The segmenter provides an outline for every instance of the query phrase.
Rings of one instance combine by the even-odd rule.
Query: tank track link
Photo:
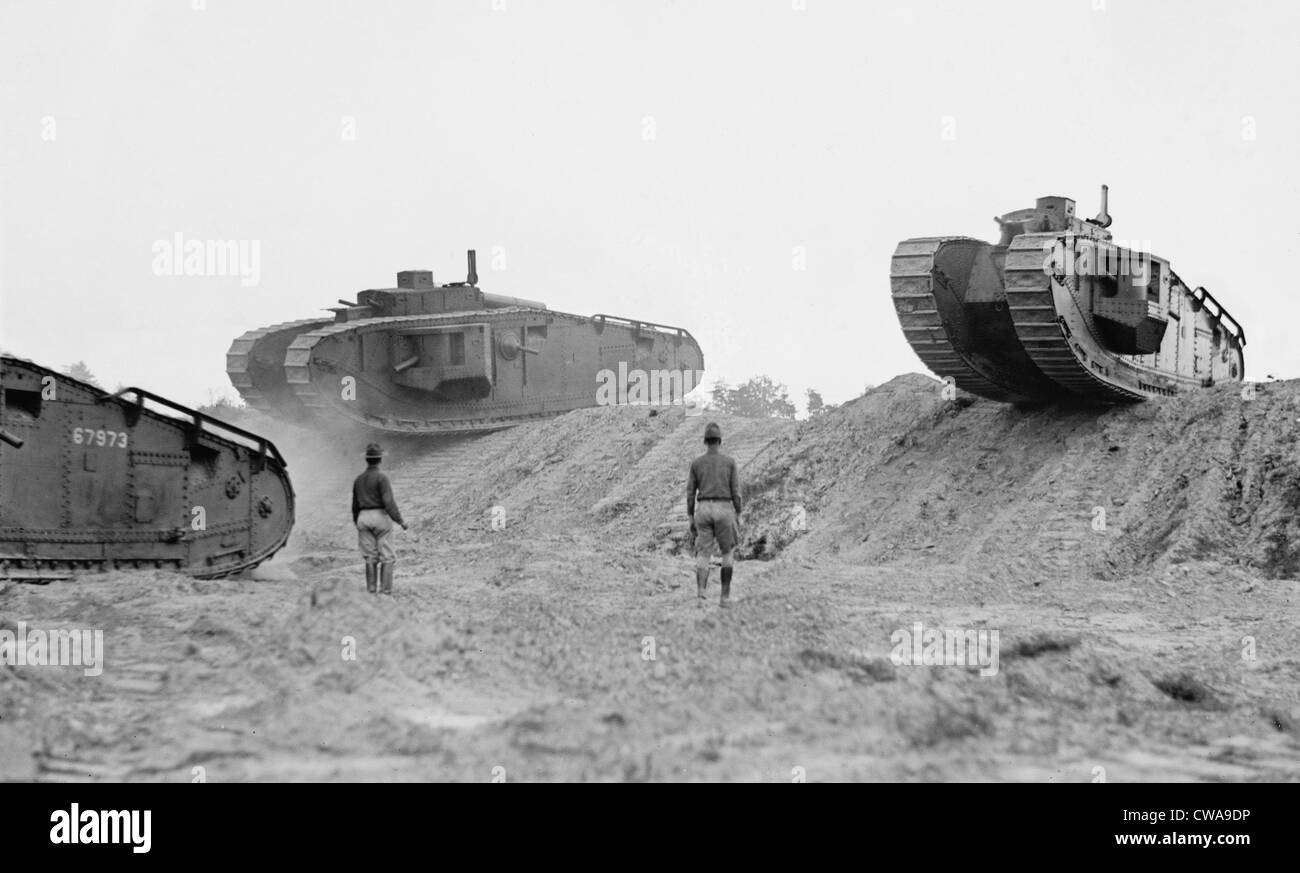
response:
[[[1064,326],[1064,319],[1058,315],[1056,294],[1053,287],[1053,278],[1044,268],[1044,245],[1054,243],[1057,233],[1016,236],[1008,249],[1004,269],[1004,282],[1009,309],[1017,336],[1028,355],[1046,376],[1078,399],[1108,404],[1136,402],[1146,399],[1144,395],[1110,384],[1092,372],[1081,359]],[[1071,299],[1070,305],[1080,306],[1079,301]]]
[[[941,379],[951,379],[959,389],[1001,402],[1023,402],[1039,399],[1013,389],[1000,381],[992,369],[957,349],[953,344],[944,325],[934,294],[935,272],[935,255],[942,246],[951,242],[981,242],[968,237],[930,237],[905,240],[899,244],[892,258],[890,278],[893,303],[907,341],[924,364]]]
[[[283,323],[248,331],[232,342],[227,354],[227,374],[248,407],[266,412],[283,409],[285,403],[297,407],[297,411],[305,411],[292,391],[279,391],[269,394],[265,385],[258,385],[249,366],[257,345],[276,335],[291,332],[294,339],[298,335],[334,323],[329,319],[305,319]]]

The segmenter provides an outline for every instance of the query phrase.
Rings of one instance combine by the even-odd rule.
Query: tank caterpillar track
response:
[[[291,342],[303,333],[321,328],[333,323],[333,319],[304,319],[251,330],[234,340],[227,354],[227,371],[232,383],[248,406],[263,412],[305,412],[296,394],[285,381],[283,369],[284,354]]]
[[[1072,293],[1062,294],[1056,288],[1070,292],[1070,282],[1058,284],[1044,268],[1045,245],[1051,247],[1060,234],[1024,234],[1013,241],[1007,252],[1004,273],[1004,281],[1010,313],[1020,343],[1037,366],[1053,381],[1079,398],[1102,403],[1119,403],[1145,400],[1145,395],[1109,383],[1093,373],[1079,358],[1087,354],[1068,336],[1064,316],[1058,316],[1058,305],[1074,307],[1081,315],[1086,310]]]
[[[990,344],[980,349],[969,333],[974,326],[966,323],[962,313],[962,301],[956,297],[947,277],[937,263],[939,253],[946,247],[965,245],[984,246],[984,242],[968,237],[932,237],[910,239],[899,244],[891,260],[891,289],[894,306],[907,340],[922,362],[941,379],[949,379],[962,390],[1003,402],[1023,402],[1045,399],[1054,392],[1041,375],[1023,361],[1011,363],[990,356]]]
[[[1058,232],[1018,236],[1012,243],[1006,255],[1005,280],[1010,308],[1018,339],[1038,367],[1055,382],[1085,402],[1106,404],[1135,402],[1244,378],[1244,331],[1205,288],[1191,288],[1161,259],[1152,257],[1150,269],[1156,270],[1160,283],[1160,304],[1153,299],[1149,307],[1169,322],[1158,351],[1147,354],[1117,354],[1109,346],[1092,303],[1096,293],[1084,286],[1090,279],[1044,268],[1045,255],[1056,245],[1068,251],[1081,240]],[[1178,365],[1167,363],[1172,356]]]
[[[118,571],[161,570],[180,573],[187,573],[184,562],[169,560],[65,560],[17,557],[0,555],[0,578],[20,582],[43,583],[73,579],[80,575]],[[253,570],[265,561],[259,560],[229,570],[210,573],[190,574],[203,579],[220,579]]]

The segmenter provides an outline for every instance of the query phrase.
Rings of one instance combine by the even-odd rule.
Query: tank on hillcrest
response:
[[[438,285],[428,270],[400,271],[395,288],[361,291],[355,302],[340,300],[332,318],[297,321],[251,331],[236,339],[228,352],[227,372],[248,405],[302,423],[357,423],[377,431],[414,434],[490,431],[628,397],[627,385],[608,391],[611,378],[628,378],[633,386],[652,385],[655,404],[678,404],[697,382],[704,361],[698,344],[687,330],[603,313],[588,317],[551,310],[542,302],[482,292],[478,285],[474,251],[470,251],[467,281]]]
[[[997,244],[960,236],[916,238],[899,243],[891,262],[891,287],[895,309],[910,345],[933,373],[975,394],[1006,402],[1082,401],[1108,403],[1136,401],[1244,379],[1244,331],[1206,289],[1187,284],[1164,258],[1153,255],[1143,244],[1123,244],[1111,237],[1106,186],[1102,186],[1101,211],[1095,219],[1077,219],[1074,200],[1062,197],[1041,197],[1034,208],[1010,212],[996,219],[1002,234]]]
[[[0,577],[39,581],[70,577],[85,571],[153,567],[176,570],[207,579],[254,568],[284,546],[294,523],[294,494],[282,456],[270,441],[135,387],[110,394],[94,386],[19,358],[0,358]]]

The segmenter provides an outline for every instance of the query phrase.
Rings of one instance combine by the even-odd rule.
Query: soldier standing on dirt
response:
[[[377,443],[371,443],[364,450],[368,468],[353,481],[352,514],[365,564],[367,592],[391,595],[395,558],[395,554],[391,541],[392,526],[394,522],[406,531],[407,527],[396,504],[388,477],[379,468],[384,453]]]
[[[687,489],[687,508],[691,521],[696,567],[698,605],[703,606],[710,570],[710,559],[715,540],[722,556],[720,607],[728,608],[733,570],[733,552],[738,540],[738,523],[742,507],[740,478],[735,460],[720,452],[722,437],[719,424],[709,423],[705,429],[706,452],[691,463]]]

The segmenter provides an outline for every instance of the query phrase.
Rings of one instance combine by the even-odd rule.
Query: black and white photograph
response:
[[[0,782],[63,785],[42,842],[147,844],[143,820],[117,828],[81,790],[130,783],[1073,783],[1077,785],[1300,782],[1300,314],[1291,267],[1300,256],[1300,6],[1280,0],[374,0],[0,0]],[[1250,845],[1249,792],[1215,806],[1127,810],[1089,838],[1211,847]],[[1078,787],[1071,795],[1122,797],[1123,788]]]

